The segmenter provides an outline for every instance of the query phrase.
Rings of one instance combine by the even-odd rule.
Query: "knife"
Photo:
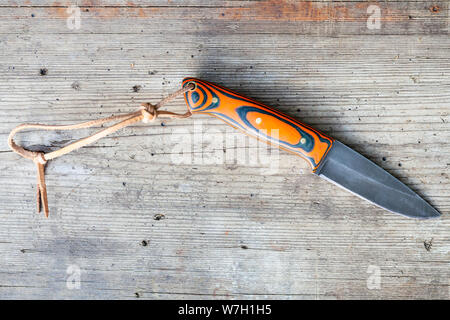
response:
[[[342,143],[315,129],[276,110],[221,86],[202,80],[188,77],[183,80],[183,87],[193,84],[194,88],[183,95],[191,113],[196,114],[207,114],[218,118],[248,135],[277,146],[303,158],[309,162],[313,173],[384,209],[407,217],[424,219],[439,217],[440,213],[413,191],[389,173],[371,161]],[[274,129],[279,131],[277,135],[272,134]]]

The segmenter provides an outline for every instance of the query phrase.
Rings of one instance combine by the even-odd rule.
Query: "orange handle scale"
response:
[[[194,89],[185,93],[185,100],[190,110],[193,114],[197,113],[206,114],[217,117],[232,126],[241,130],[245,133],[251,136],[277,146],[290,152],[300,156],[309,162],[314,173],[332,146],[334,139],[309,126],[273,109],[251,99],[238,94],[225,88],[209,82],[194,78],[185,78],[183,81],[183,87],[190,83],[195,85]]]

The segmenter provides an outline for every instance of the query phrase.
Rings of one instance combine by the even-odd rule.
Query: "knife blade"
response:
[[[195,88],[185,93],[185,100],[190,111],[194,114],[207,114],[218,118],[249,135],[279,147],[303,158],[308,161],[312,169],[313,173],[384,209],[407,217],[424,219],[439,217],[439,212],[403,183],[386,171],[371,161],[342,143],[307,125],[272,108],[216,84],[195,78],[186,78],[182,82],[183,86],[193,83]],[[276,129],[277,135],[273,134]]]

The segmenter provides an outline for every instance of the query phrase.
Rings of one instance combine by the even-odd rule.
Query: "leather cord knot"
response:
[[[47,161],[58,157],[80,148],[96,141],[118,130],[141,120],[145,123],[153,121],[160,115],[169,118],[186,118],[192,115],[189,109],[185,114],[180,114],[167,111],[158,111],[158,109],[170,101],[186,92],[195,88],[193,84],[189,84],[166,97],[157,104],[145,103],[141,105],[141,110],[121,115],[113,116],[108,117],[71,125],[22,124],[13,129],[8,136],[8,145],[14,152],[25,158],[31,159],[37,165],[37,211],[40,212],[42,207],[44,208],[45,216],[48,217],[49,211],[48,207],[47,192],[44,173]],[[104,128],[97,132],[89,136],[76,141],[55,151],[47,153],[28,150],[15,143],[14,139],[14,135],[20,131],[27,129],[56,130],[72,130],[84,128],[88,128],[101,125],[113,121],[120,121],[109,127]]]
[[[156,106],[151,104],[152,103],[143,103],[141,106],[141,110],[143,117],[142,121],[145,123],[156,120],[156,119],[158,116],[157,108]]]
[[[33,159],[34,162],[37,163],[44,165],[48,162],[47,161],[45,158],[45,154],[42,152],[37,152],[36,151],[35,156]]]

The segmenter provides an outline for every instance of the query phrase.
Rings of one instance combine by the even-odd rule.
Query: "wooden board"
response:
[[[80,29],[67,28],[68,2],[35,1],[4,1],[0,6],[0,170],[0,298],[76,298],[151,299],[174,298],[372,299],[449,299],[450,220],[450,49],[448,1],[331,2],[257,1],[79,1],[81,16]],[[182,79],[188,75],[215,82],[277,108],[337,138],[385,168],[415,190],[443,214],[439,220],[417,221],[390,214],[312,175],[305,161],[280,151],[278,171],[269,175],[266,163],[237,163],[239,154],[254,151],[258,143],[228,147],[222,143],[230,131],[221,121],[207,117],[134,125],[85,148],[48,163],[46,172],[51,218],[35,214],[36,173],[33,163],[9,151],[6,141],[9,131],[22,122],[67,124],[135,110],[141,102],[155,102],[178,88]],[[75,132],[21,133],[17,141],[35,150],[53,150],[93,131],[83,130]],[[193,137],[196,127],[205,130],[204,141],[189,144],[189,162],[180,164],[177,149],[181,137]],[[380,6],[381,29],[367,29],[369,5]],[[172,111],[182,112],[186,108],[181,98],[169,106]],[[71,285],[78,267],[81,272],[79,289]]]

